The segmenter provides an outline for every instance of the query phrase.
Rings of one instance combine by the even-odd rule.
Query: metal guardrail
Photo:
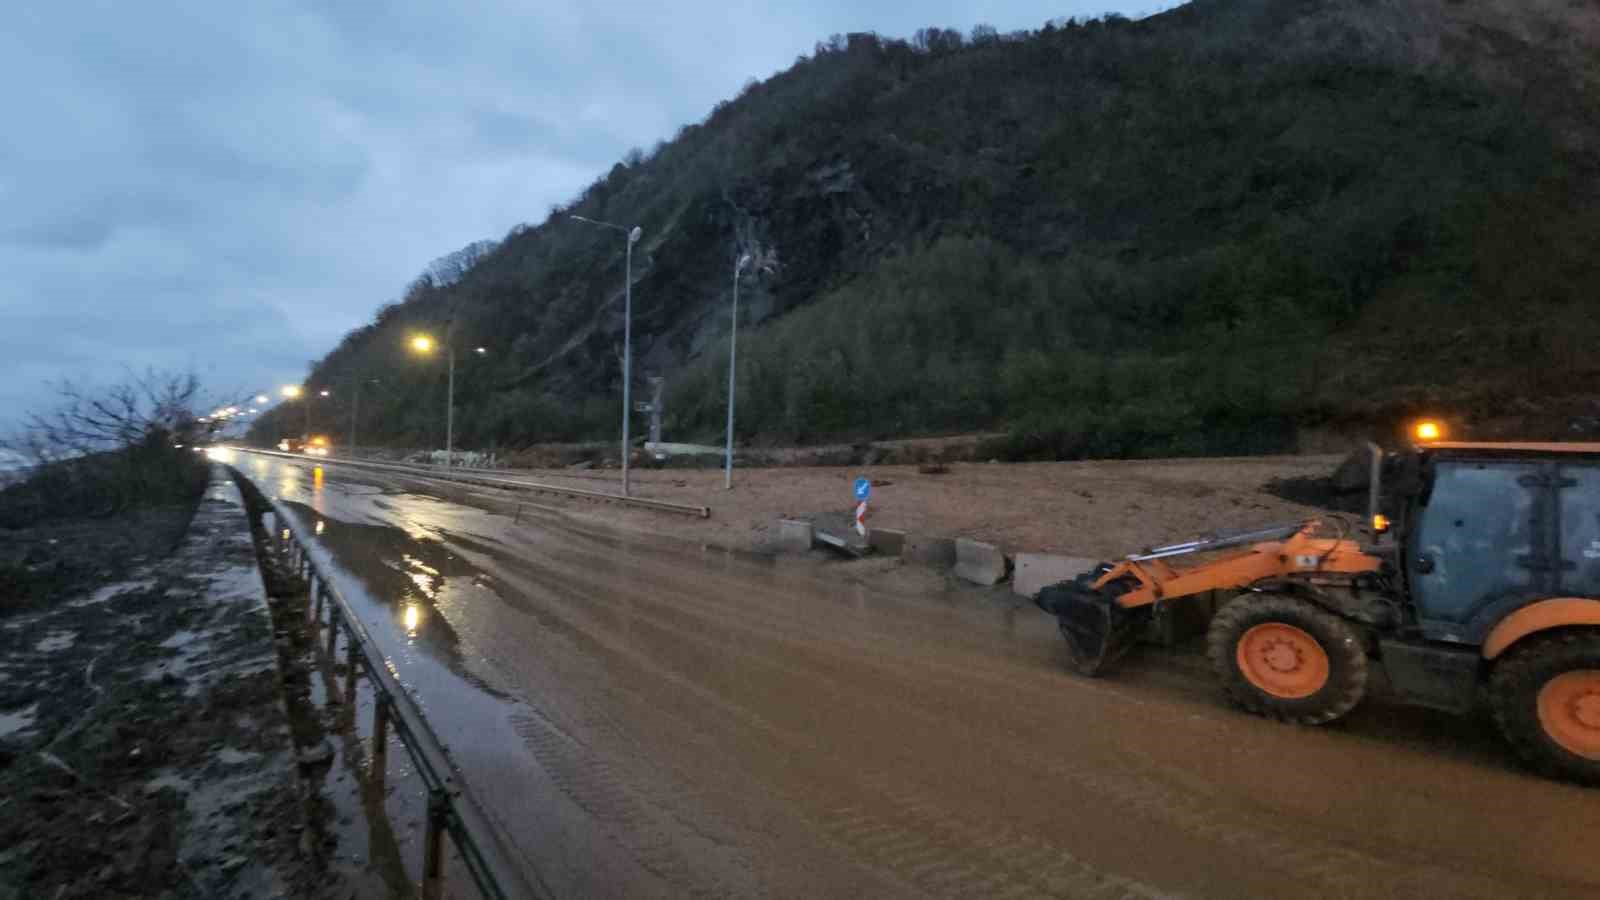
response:
[[[429,477],[508,490],[519,490],[599,500],[667,512],[710,518],[711,510],[708,506],[677,503],[535,482],[489,474],[492,470],[378,462],[337,457],[317,457],[253,448],[233,447],[234,451],[270,456],[322,465],[336,465],[392,471],[419,477]]]
[[[512,863],[486,814],[467,790],[443,746],[408,693],[387,666],[384,655],[336,587],[319,568],[298,525],[276,501],[269,501],[276,521],[272,536],[277,557],[307,586],[309,620],[320,630],[326,608],[326,654],[333,659],[341,630],[347,638],[347,695],[353,695],[357,680],[364,672],[376,695],[373,725],[373,777],[381,781],[386,770],[388,730],[391,723],[424,783],[428,794],[424,848],[422,894],[429,898],[441,896],[443,881],[443,834],[449,833],[460,857],[483,895],[496,900],[510,900],[538,896],[519,868]]]

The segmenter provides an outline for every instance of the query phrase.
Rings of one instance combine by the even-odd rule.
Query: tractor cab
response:
[[[1400,566],[1421,635],[1426,640],[1478,646],[1504,616],[1531,602],[1550,597],[1600,597],[1600,444],[1548,444],[1433,443],[1414,450],[1416,484],[1404,506]]]

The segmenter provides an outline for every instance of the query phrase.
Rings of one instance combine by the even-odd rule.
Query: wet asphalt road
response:
[[[316,531],[338,580],[536,879],[556,896],[1413,897],[1600,896],[1600,794],[1519,773],[1486,723],[1370,702],[1337,728],[1282,727],[1226,708],[1197,659],[1144,650],[1110,678],[1088,681],[1065,673],[1052,620],[1032,608],[890,572],[857,581],[845,565],[762,561],[595,530],[549,512],[500,513],[446,500],[416,482],[241,454],[235,465]]]

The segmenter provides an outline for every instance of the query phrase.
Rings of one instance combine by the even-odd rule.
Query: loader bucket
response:
[[[1044,588],[1035,600],[1042,609],[1057,616],[1060,630],[1067,646],[1069,661],[1073,668],[1081,674],[1091,676],[1099,674],[1105,667],[1121,658],[1137,639],[1141,613],[1125,609],[1104,593],[1069,582]]]

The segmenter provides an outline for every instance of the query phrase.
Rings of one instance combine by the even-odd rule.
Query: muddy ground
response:
[[[656,517],[657,536],[613,531],[529,508],[521,513],[404,479],[263,457],[239,462],[307,533],[347,598],[518,855],[554,896],[1009,897],[1596,897],[1600,892],[1595,793],[1524,773],[1486,720],[1389,705],[1376,693],[1347,719],[1324,728],[1290,727],[1239,712],[1225,701],[1203,658],[1142,646],[1101,679],[1068,672],[1055,620],[1003,588],[983,589],[892,560],[853,562],[703,551],[670,539],[682,520]],[[1204,471],[1211,463],[1063,466],[1044,475],[1103,500],[1152,505],[1146,519],[1107,517],[1107,528],[1160,527],[1164,510],[1198,517],[1233,499],[1257,504],[1270,466],[1244,463],[1237,478],[1179,480],[1170,471]],[[1010,515],[1001,504],[973,504],[968,521]],[[955,472],[971,489],[988,474]]]
[[[84,518],[60,520],[22,529],[0,528],[0,615],[47,603],[78,592],[86,591],[119,577],[129,569],[170,554],[182,539],[194,509],[193,503],[179,503],[134,510],[112,518]]]
[[[0,610],[0,898],[336,896],[337,884],[325,876],[325,813],[307,786],[282,699],[272,625],[238,493],[218,468],[184,537],[190,509],[176,507],[105,519],[68,521],[5,536],[6,572],[20,573],[26,589],[8,591]],[[321,737],[295,734],[304,744]]]

